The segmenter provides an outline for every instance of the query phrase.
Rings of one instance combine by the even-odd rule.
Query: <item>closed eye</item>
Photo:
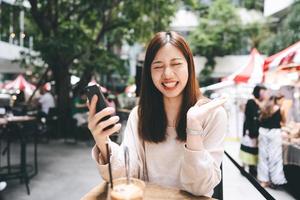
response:
[[[183,64],[184,63],[174,63],[171,65],[175,66],[179,66]]]
[[[163,68],[163,66],[154,66],[153,69],[159,69]]]

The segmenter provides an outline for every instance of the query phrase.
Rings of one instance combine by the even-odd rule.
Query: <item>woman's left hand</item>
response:
[[[222,97],[221,98],[217,98],[212,100],[206,99],[202,99],[198,100],[196,104],[188,110],[187,115],[187,128],[193,130],[203,130],[204,125],[204,121],[207,116],[207,115],[220,106],[222,106],[227,100],[226,98]]]

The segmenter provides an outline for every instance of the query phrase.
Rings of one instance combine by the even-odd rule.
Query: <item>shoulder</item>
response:
[[[247,102],[248,105],[255,105],[256,103],[254,99],[249,99]]]
[[[130,112],[129,116],[129,120],[137,120],[138,118],[138,106],[135,106]]]
[[[45,95],[44,93],[44,98],[50,99],[51,97],[52,99],[52,95],[50,93],[46,93]]]

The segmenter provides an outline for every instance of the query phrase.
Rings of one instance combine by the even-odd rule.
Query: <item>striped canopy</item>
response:
[[[238,84],[238,83],[242,83],[257,84],[262,82],[263,80],[263,66],[264,60],[259,52],[254,47],[251,52],[249,56],[248,63],[247,61],[246,65],[241,66],[239,70],[229,76],[224,78],[224,80],[231,81]]]
[[[298,70],[299,72],[300,68],[300,41],[298,41],[298,42],[283,50],[265,59],[264,68],[265,71],[270,70]]]
[[[254,48],[251,52],[249,56],[248,62],[244,65],[240,65],[242,66],[237,71],[230,75],[222,79],[222,81],[218,83],[201,88],[202,91],[209,90],[213,90],[220,89],[226,87],[233,86],[231,85],[243,83],[253,85],[258,84],[263,82],[263,68],[264,60],[260,53]]]
[[[28,94],[32,94],[36,87],[32,84],[25,80],[24,76],[22,75],[18,75],[16,79],[11,81],[11,82],[4,84],[3,88],[6,89],[13,89],[17,90],[18,89],[22,91],[23,91]]]

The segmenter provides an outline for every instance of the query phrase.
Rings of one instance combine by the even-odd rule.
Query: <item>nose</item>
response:
[[[166,66],[164,69],[164,77],[167,78],[172,77],[173,73],[173,71],[170,66]]]

